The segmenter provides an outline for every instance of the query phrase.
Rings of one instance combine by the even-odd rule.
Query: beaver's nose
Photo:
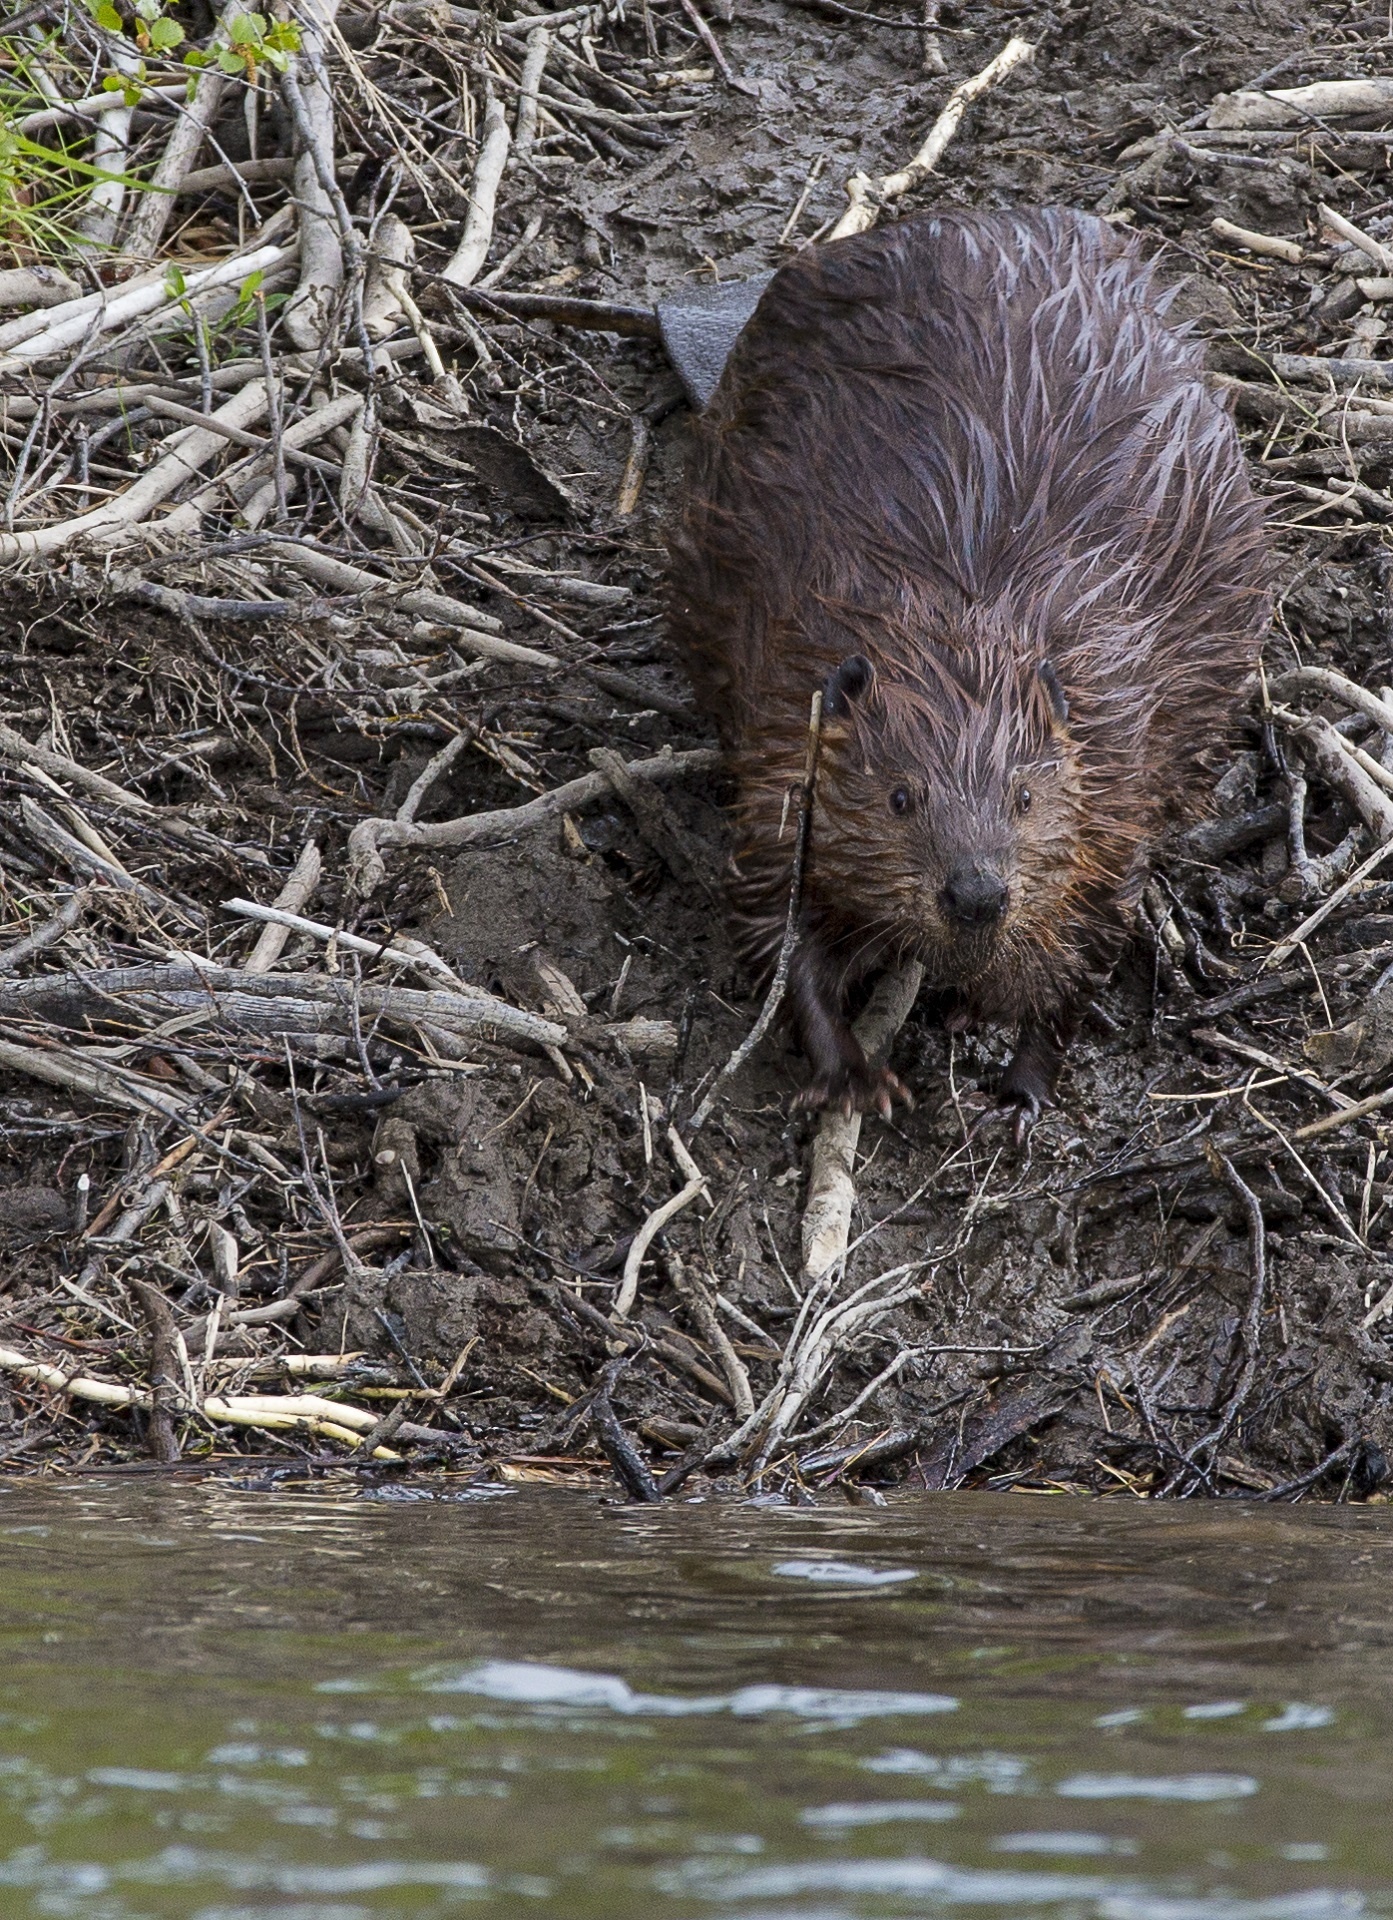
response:
[[[1004,914],[1008,899],[1008,889],[1004,881],[992,869],[976,865],[960,864],[950,872],[940,897],[946,915],[962,927],[980,929],[996,923]]]

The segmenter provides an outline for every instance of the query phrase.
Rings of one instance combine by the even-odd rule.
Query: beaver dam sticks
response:
[[[1201,383],[1202,354],[1167,327],[1139,252],[1097,219],[1057,211],[918,219],[805,254],[778,273],[736,346],[696,440],[685,512],[674,539],[673,626],[738,781],[733,902],[741,951],[757,975],[773,967],[785,926],[792,857],[787,798],[801,779],[810,692],[823,686],[821,753],[790,978],[798,1028],[813,1071],[804,1104],[889,1111],[906,1090],[888,1067],[871,1068],[846,1019],[847,992],[885,963],[920,959],[952,1026],[1007,1019],[1020,1031],[999,1091],[1025,1123],[1050,1101],[1086,986],[1110,970],[1139,898],[1159,829],[1205,803],[1204,769],[1270,617],[1262,525],[1230,418]]]

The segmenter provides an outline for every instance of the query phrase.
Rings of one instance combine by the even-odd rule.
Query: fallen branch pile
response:
[[[1080,135],[1067,197],[1144,231],[1205,281],[1211,360],[1272,500],[1285,582],[1280,623],[1214,808],[1147,888],[1139,927],[1152,983],[1144,1077],[1094,1086],[1088,1152],[1071,1130],[1084,1070],[1023,1159],[987,1116],[988,1057],[924,1052],[913,971],[884,980],[861,1015],[867,1047],[920,1049],[913,1133],[827,1116],[786,1152],[777,983],[758,1021],[710,944],[719,891],[717,757],[662,646],[653,495],[666,485],[663,425],[682,409],[652,299],[725,260],[681,195],[719,173],[710,143],[800,127],[743,22],[694,0],[480,11],[435,0],[304,0],[273,18],[226,5],[196,47],[168,8],[65,10],[54,0],[0,31],[0,111],[35,172],[0,261],[0,556],[18,611],[0,662],[0,1174],[0,1464],[241,1459],[236,1445],[300,1463],[352,1457],[564,1478],[606,1463],[637,1499],[662,1498],[699,1470],[818,1487],[911,1460],[923,1485],[1051,1483],[1027,1436],[1068,1433],[1067,1484],[1293,1497],[1332,1474],[1373,1476],[1379,1433],[1313,1414],[1295,1262],[1339,1259],[1359,1302],[1307,1339],[1379,1379],[1393,1322],[1386,1132],[1393,1053],[1393,676],[1386,534],[1393,521],[1393,219],[1383,195],[1393,92],[1354,30],[1121,142]],[[1073,29],[1048,16],[1007,37],[884,18],[885,40],[943,80],[912,156],[858,138],[794,157],[795,191],[755,207],[754,270],[972,185],[1051,91]],[[807,0],[833,59],[875,16]],[[802,853],[817,769],[816,708],[804,788],[789,798]],[[569,863],[551,893],[525,891],[546,860]],[[1077,1267],[1115,1226],[1100,1279]],[[1242,1272],[1215,1265],[1232,1227]],[[1163,1220],[1144,1255],[1125,1231]]]

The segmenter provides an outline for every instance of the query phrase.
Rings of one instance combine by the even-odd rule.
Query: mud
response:
[[[1343,906],[1277,992],[1244,1001],[1240,989],[1263,945],[1297,924],[1281,828],[1215,863],[1168,850],[1160,883],[1190,949],[1181,964],[1149,928],[1134,940],[1065,1069],[1061,1099],[1020,1154],[983,1115],[1010,1036],[990,1031],[950,1043],[922,1006],[899,1039],[894,1063],[918,1098],[912,1116],[866,1122],[857,1177],[863,1272],[926,1259],[935,1273],[923,1300],[844,1358],[817,1416],[853,1400],[901,1344],[954,1349],[917,1360],[836,1435],[820,1473],[939,1484],[1264,1494],[1339,1456],[1317,1493],[1378,1498],[1393,1458],[1393,1319],[1360,1325],[1390,1283],[1387,1130],[1377,1114],[1297,1148],[1281,1138],[1330,1108],[1286,1072],[1319,1071],[1359,1098],[1384,1084],[1387,1011],[1374,1008],[1363,1048],[1306,1042],[1359,1016],[1393,949],[1393,889],[1375,880]],[[398,1252],[300,1315],[293,1334],[315,1352],[346,1345],[433,1379],[469,1350],[452,1408],[468,1461],[563,1475],[601,1457],[570,1413],[608,1357],[604,1335],[574,1302],[606,1308],[635,1227],[676,1188],[663,1136],[746,1032],[758,1008],[733,959],[715,896],[724,844],[719,776],[663,790],[667,809],[705,859],[679,872],[617,800],[513,842],[448,857],[392,854],[387,889],[363,910],[342,891],[344,841],[358,817],[391,813],[444,735],[398,711],[371,736],[328,701],[271,696],[326,655],[349,662],[354,685],[389,684],[394,646],[419,653],[402,616],[341,611],[274,638],[212,623],[204,633],[52,580],[10,595],[0,643],[0,699],[11,724],[65,728],[102,763],[142,733],[172,754],[182,726],[209,724],[223,662],[242,670],[243,726],[203,763],[222,796],[169,771],[155,785],[232,839],[267,843],[284,862],[313,833],[327,855],[318,917],[420,933],[466,978],[528,1008],[549,1003],[538,959],[560,968],[593,1011],[674,1022],[676,1047],[629,1063],[593,1052],[567,1086],[546,1059],[481,1047],[462,1070],[426,1074],[403,1056],[400,1094],[376,1112],[320,1111],[347,1223],[406,1222]],[[676,145],[626,172],[610,161],[577,170],[528,270],[586,297],[648,303],[685,285],[767,271],[789,255],[778,237],[815,161],[823,160],[794,242],[834,218],[850,171],[884,172],[914,151],[952,83],[979,68],[1012,30],[1042,39],[1037,61],[974,108],[918,205],[1106,204],[1127,146],[1286,62],[1280,85],[1379,70],[1387,25],[1352,13],[1222,1],[1193,16],[1137,3],[940,9],[945,74],[923,71],[920,34],[764,0],[739,0],[721,44],[759,99],[716,88]],[[510,805],[586,771],[596,745],[638,754],[707,743],[704,725],[665,710],[687,696],[660,625],[662,528],[679,482],[688,414],[662,418],[638,516],[614,519],[632,409],[653,406],[673,379],[655,343],[578,335],[564,339],[566,378],[516,404],[497,398],[491,425],[531,459],[488,465],[440,423],[394,422],[401,486],[443,486],[531,565],[627,590],[622,607],[545,602],[666,703],[645,713],[588,686],[490,666],[452,695],[451,718],[475,721],[494,744],[462,756],[422,812],[430,820]],[[1390,147],[1343,142],[1177,166],[1121,206],[1184,289],[1176,310],[1210,335],[1215,366],[1247,368],[1246,348],[1310,351],[1348,335],[1319,246],[1299,269],[1222,251],[1212,217],[1304,240],[1320,200],[1383,232]],[[793,1316],[811,1120],[791,1110],[801,1063],[778,1038],[748,1067],[693,1148],[715,1201],[674,1221],[665,1242],[780,1342]],[[69,1210],[79,1169],[102,1191],[119,1181],[127,1121],[9,1076],[0,1113],[0,1329],[40,1329],[76,1348],[122,1349],[55,1281],[73,1270]],[[1353,531],[1336,518],[1276,531],[1285,594],[1269,662],[1326,662],[1371,687],[1391,678],[1385,537],[1372,510]],[[653,1344],[615,1386],[614,1408],[661,1460],[726,1417],[662,1256],[644,1274],[641,1318]],[[1257,1145],[1242,1162],[1267,1222],[1259,1372],[1218,1464],[1200,1485],[1180,1469],[1237,1389],[1253,1282],[1250,1223],[1196,1124]],[[1272,735],[1245,721],[1214,784],[1221,819],[1284,798]],[[248,936],[216,913],[220,880],[169,848],[160,878],[240,954]],[[115,1416],[69,1415],[56,1463],[119,1445]],[[1313,855],[1337,845],[1350,823],[1342,802],[1313,783],[1306,835]],[[259,1246],[261,1284],[274,1292],[281,1244],[298,1263],[325,1243],[304,1228]],[[1252,1048],[1282,1063],[1256,1098],[1272,1134],[1251,1119]],[[496,252],[522,228],[530,202],[517,188],[501,214]],[[527,614],[491,600],[512,638],[547,644]],[[738,1335],[757,1393],[772,1377],[767,1347]]]

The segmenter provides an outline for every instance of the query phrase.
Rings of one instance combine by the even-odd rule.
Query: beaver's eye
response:
[[[893,790],[889,797],[890,810],[897,815],[903,815],[908,812],[911,804],[911,797],[907,788],[901,786]]]
[[[1032,795],[1029,788],[1022,787],[1019,791],[1017,798],[1018,810],[1022,813],[1028,812],[1032,804]]]

